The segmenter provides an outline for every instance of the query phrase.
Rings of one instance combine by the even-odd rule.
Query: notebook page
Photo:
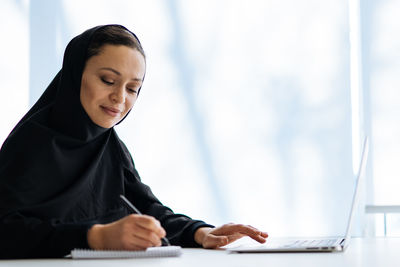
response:
[[[145,250],[139,251],[131,251],[109,250],[101,250],[79,249],[75,249],[71,251],[71,255],[73,259],[91,259],[114,258],[134,258],[167,257],[176,257],[182,255],[182,250],[180,246],[165,246],[161,247],[151,247]]]

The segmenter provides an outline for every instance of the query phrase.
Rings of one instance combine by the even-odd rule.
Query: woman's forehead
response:
[[[89,59],[87,63],[87,67],[98,69],[110,70],[121,74],[137,76],[136,78],[142,79],[144,75],[145,69],[145,62],[144,58],[139,51],[136,50],[136,49],[121,45],[105,45],[101,50],[99,54],[94,56]]]

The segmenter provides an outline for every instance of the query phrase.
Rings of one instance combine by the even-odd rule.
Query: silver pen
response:
[[[142,213],[128,200],[125,196],[121,195],[120,196],[120,197],[127,206],[128,207],[129,207],[131,211],[137,214],[141,215]],[[171,245],[167,238],[166,237],[162,237],[164,238],[161,238],[167,246],[170,246]]]

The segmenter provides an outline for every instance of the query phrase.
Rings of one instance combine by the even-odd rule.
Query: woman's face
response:
[[[145,72],[145,61],[143,56],[135,49],[121,45],[106,45],[101,48],[101,52],[88,60],[84,69],[81,82],[80,97],[81,103],[87,114],[95,124],[104,128],[110,128],[117,124],[128,112],[133,106],[137,98],[138,91],[142,84]]]

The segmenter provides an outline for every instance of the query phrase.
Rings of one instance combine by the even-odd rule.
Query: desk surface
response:
[[[87,267],[120,266],[155,266],[159,267],[170,266],[212,267],[213,266],[273,266],[277,267],[294,266],[305,266],[309,267],[316,266],[320,267],[341,266],[361,267],[378,266],[390,267],[400,265],[400,238],[353,238],[348,248],[345,252],[327,253],[281,253],[243,254],[229,253],[224,250],[188,249],[184,249],[182,256],[174,258],[122,259],[100,260],[83,260],[61,259],[15,260],[1,260],[0,265],[9,267],[16,266],[42,267],[51,266],[71,266],[78,267],[83,266]]]

